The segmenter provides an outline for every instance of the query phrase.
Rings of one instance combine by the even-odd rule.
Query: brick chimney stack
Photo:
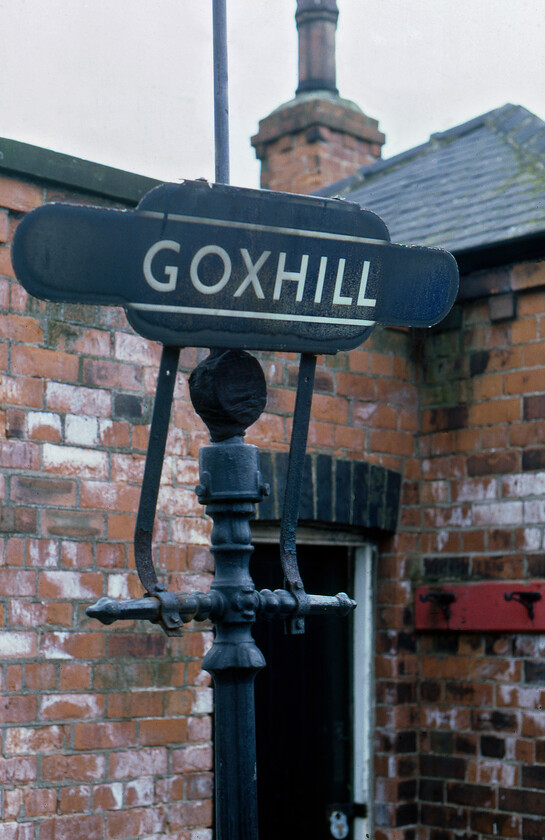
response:
[[[321,187],[353,174],[357,169],[372,162],[380,156],[385,137],[378,129],[378,122],[366,116],[357,105],[340,97],[336,85],[335,36],[339,11],[336,0],[297,0],[296,20],[299,44],[299,80],[295,98],[279,107],[259,123],[259,132],[250,140],[261,163],[261,187],[269,189],[308,194]]]

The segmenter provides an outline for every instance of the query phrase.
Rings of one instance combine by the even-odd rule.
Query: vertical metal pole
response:
[[[215,178],[217,183],[230,184],[229,145],[228,77],[226,0],[213,0],[213,51],[214,73],[214,116],[215,138]]]

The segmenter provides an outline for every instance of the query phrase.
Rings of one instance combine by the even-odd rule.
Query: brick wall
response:
[[[544,262],[521,264],[465,278],[462,289],[481,288],[511,289],[499,298],[467,299],[451,321],[458,327],[414,336],[420,399],[419,464],[412,477],[406,474],[402,528],[383,551],[379,566],[377,693],[377,840],[483,840],[487,838],[541,838],[545,836],[545,754],[543,749],[545,684],[545,636],[535,633],[439,633],[414,631],[414,589],[418,584],[471,583],[499,580],[520,583],[542,578],[545,571],[543,512],[545,401],[542,369],[545,334]]]

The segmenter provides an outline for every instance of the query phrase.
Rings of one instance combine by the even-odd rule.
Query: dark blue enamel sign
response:
[[[377,216],[345,201],[237,188],[203,182],[185,182],[179,185],[165,184],[148,193],[134,212],[59,204],[45,205],[28,214],[19,225],[13,245],[13,263],[17,277],[30,294],[47,300],[124,306],[133,328],[145,337],[173,345],[332,353],[361,345],[375,324],[426,327],[443,320],[455,300],[459,275],[455,260],[447,251],[391,244],[387,228]]]

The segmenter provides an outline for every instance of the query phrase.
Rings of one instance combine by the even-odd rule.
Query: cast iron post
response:
[[[254,680],[265,661],[252,636],[251,627],[256,617],[256,592],[248,567],[252,551],[250,521],[255,515],[254,503],[259,502],[267,490],[262,484],[256,447],[242,442],[246,427],[257,420],[266,403],[266,386],[262,370],[256,359],[243,351],[212,351],[209,357],[194,370],[190,378],[190,392],[193,405],[210,429],[212,444],[201,449],[199,459],[200,483],[197,489],[198,498],[213,521],[211,548],[215,561],[215,574],[211,590],[222,606],[221,619],[217,618],[214,644],[203,660],[203,668],[213,676],[215,704],[215,742],[216,830],[220,840],[257,840],[257,791]]]

